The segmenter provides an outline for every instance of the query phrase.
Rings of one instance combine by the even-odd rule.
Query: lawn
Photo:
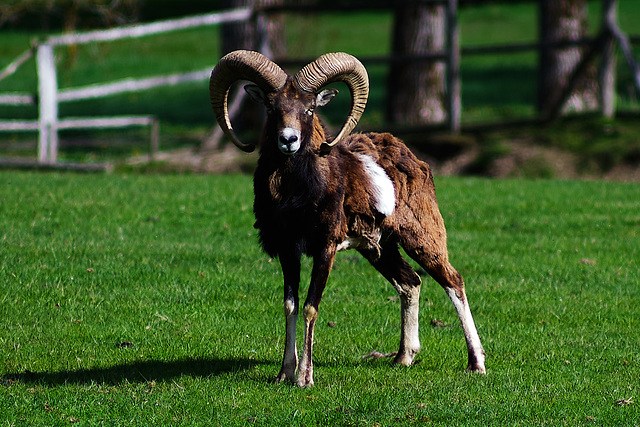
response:
[[[639,424],[640,344],[640,270],[640,185],[616,183],[439,178],[436,182],[441,209],[448,226],[451,260],[465,277],[471,305],[487,355],[487,376],[466,375],[464,339],[455,312],[443,291],[425,276],[420,312],[422,349],[413,368],[392,367],[388,360],[361,360],[371,350],[393,352],[399,342],[399,304],[392,288],[355,252],[340,253],[322,302],[316,337],[316,386],[307,390],[271,382],[279,368],[284,330],[279,263],[260,252],[253,224],[251,185],[249,176],[97,175],[0,171],[0,412],[0,425],[484,425],[635,425]],[[305,261],[303,277],[308,277],[310,264]]]

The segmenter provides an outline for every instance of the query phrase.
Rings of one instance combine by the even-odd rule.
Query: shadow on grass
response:
[[[35,372],[27,370],[23,373],[7,374],[0,379],[1,385],[10,385],[16,382],[25,383],[41,384],[51,386],[70,384],[82,385],[95,383],[106,384],[118,384],[125,382],[165,381],[177,377],[186,376],[203,378],[245,371],[260,365],[268,364],[268,362],[245,359],[198,358],[169,361],[161,361],[153,360],[128,363],[102,368],[71,370]]]

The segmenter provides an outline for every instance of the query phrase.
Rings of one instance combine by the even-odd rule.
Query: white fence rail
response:
[[[152,23],[127,26],[104,30],[93,31],[81,33],[74,33],[51,37],[47,41],[53,45],[68,45],[110,41],[126,38],[134,38],[180,30],[202,26],[209,26],[227,22],[242,21],[248,20],[252,14],[252,9],[248,8],[244,8],[221,12],[169,20],[160,21]]]
[[[12,74],[25,62],[33,56],[34,49],[32,48],[25,52],[17,58],[0,72],[0,80],[5,78]]]
[[[12,74],[36,52],[38,82],[37,95],[18,93],[0,93],[0,104],[9,105],[29,105],[38,104],[39,120],[0,120],[0,131],[39,131],[37,161],[41,164],[56,164],[58,154],[58,131],[62,129],[125,127],[132,126],[152,126],[150,150],[152,158],[158,151],[159,124],[156,118],[148,116],[73,118],[60,118],[58,112],[58,103],[102,97],[128,92],[135,92],[170,85],[205,80],[209,77],[210,68],[183,73],[137,79],[129,79],[59,90],[57,83],[57,71],[55,65],[55,47],[59,46],[111,41],[127,38],[136,38],[201,26],[208,26],[251,19],[253,12],[251,8],[244,8],[221,12],[116,28],[105,30],[73,33],[50,37],[21,55],[0,72],[0,80]]]
[[[188,73],[184,73],[140,79],[126,79],[114,82],[103,84],[99,84],[82,87],[60,90],[58,93],[58,102],[104,97],[127,92],[134,92],[151,89],[157,87],[174,85],[187,82],[207,80],[211,72],[211,67],[203,70]]]

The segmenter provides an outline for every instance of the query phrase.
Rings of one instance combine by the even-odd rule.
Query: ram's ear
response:
[[[316,106],[321,107],[326,105],[330,103],[333,98],[338,94],[338,90],[332,88],[328,88],[319,92],[316,96]]]
[[[250,96],[252,100],[259,104],[266,105],[267,101],[266,96],[262,90],[256,85],[251,84],[244,86],[245,92]]]

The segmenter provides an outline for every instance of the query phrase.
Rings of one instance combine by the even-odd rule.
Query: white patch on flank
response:
[[[361,154],[357,154],[363,165],[365,172],[369,176],[372,189],[373,196],[375,200],[375,207],[377,211],[386,216],[388,216],[392,214],[395,208],[395,192],[393,183],[383,169],[369,156]]]

